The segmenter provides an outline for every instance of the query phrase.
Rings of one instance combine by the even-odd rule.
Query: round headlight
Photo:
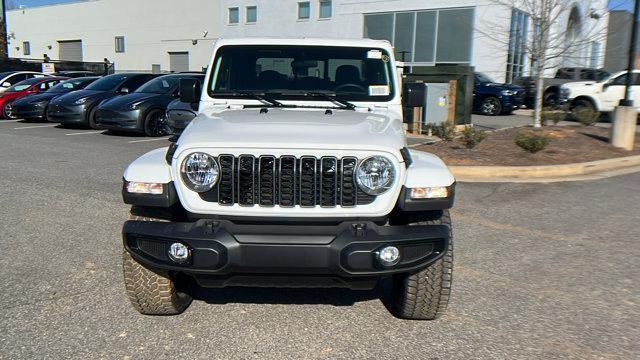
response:
[[[182,164],[181,171],[183,181],[188,188],[196,192],[205,192],[210,190],[217,183],[219,176],[219,166],[214,158],[204,153],[197,152],[188,155],[184,160]]]
[[[370,195],[379,195],[384,193],[392,187],[395,177],[395,169],[392,162],[388,159],[382,156],[372,156],[362,161],[359,165],[356,172],[356,180],[359,187],[366,193]]]

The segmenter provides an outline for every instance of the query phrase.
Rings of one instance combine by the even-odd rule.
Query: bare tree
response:
[[[534,108],[534,127],[542,127],[541,112],[543,105],[545,70],[557,67],[562,63],[583,64],[592,56],[589,52],[592,42],[597,41],[603,41],[606,37],[606,28],[597,26],[585,26],[584,22],[589,19],[598,19],[604,15],[597,12],[597,8],[602,8],[603,0],[591,0],[581,1],[577,6],[575,1],[569,0],[491,0],[494,4],[521,11],[527,14],[530,18],[533,29],[532,34],[524,41],[520,45],[530,60],[531,72],[536,86]],[[504,34],[504,24],[507,22],[503,21],[492,26],[487,27]],[[501,39],[483,29],[487,36],[491,36],[495,39]]]

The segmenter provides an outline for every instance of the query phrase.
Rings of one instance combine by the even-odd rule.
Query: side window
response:
[[[29,78],[24,74],[16,74],[7,79],[6,82],[8,82],[12,85]]]
[[[583,80],[594,80],[595,76],[594,77],[595,73],[594,70],[588,69],[582,69],[584,70],[580,70],[580,79]]]
[[[37,86],[39,90],[39,91],[43,92],[41,91],[46,91],[49,87],[49,83],[45,82],[44,82],[42,83],[41,83]]]
[[[144,75],[138,75],[140,76],[135,76],[128,80],[122,85],[121,84],[120,89],[124,88],[128,88],[129,92],[133,92],[134,91],[145,83],[152,78],[152,76]]]
[[[614,79],[611,83],[612,86],[622,86],[626,84],[627,78],[627,74],[623,74]]]

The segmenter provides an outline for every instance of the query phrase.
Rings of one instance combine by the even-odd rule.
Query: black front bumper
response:
[[[16,105],[14,102],[13,107],[13,111],[16,117],[20,118],[29,119],[40,119],[44,118],[45,111],[47,104],[43,103],[30,104]]]
[[[136,132],[142,132],[141,110],[122,111],[118,110],[98,108],[96,112],[95,121],[99,129]]]
[[[191,223],[126,221],[123,230],[124,246],[136,260],[151,267],[190,274],[203,286],[211,287],[238,286],[319,286],[361,288],[372,288],[381,276],[423,269],[444,254],[449,242],[449,227],[442,225],[407,226],[379,226],[372,222],[345,222],[335,225],[252,225],[237,224],[227,220],[201,220]],[[397,265],[388,268],[379,263],[375,252],[388,245],[400,248],[401,259]],[[175,242],[184,243],[191,251],[191,259],[185,264],[178,264],[168,258],[168,247]]]

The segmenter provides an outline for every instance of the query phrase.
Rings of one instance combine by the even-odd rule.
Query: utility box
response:
[[[423,120],[422,118],[423,125],[430,124],[439,124],[448,120],[449,114],[449,99],[450,83],[427,83],[426,108],[423,112]]]

